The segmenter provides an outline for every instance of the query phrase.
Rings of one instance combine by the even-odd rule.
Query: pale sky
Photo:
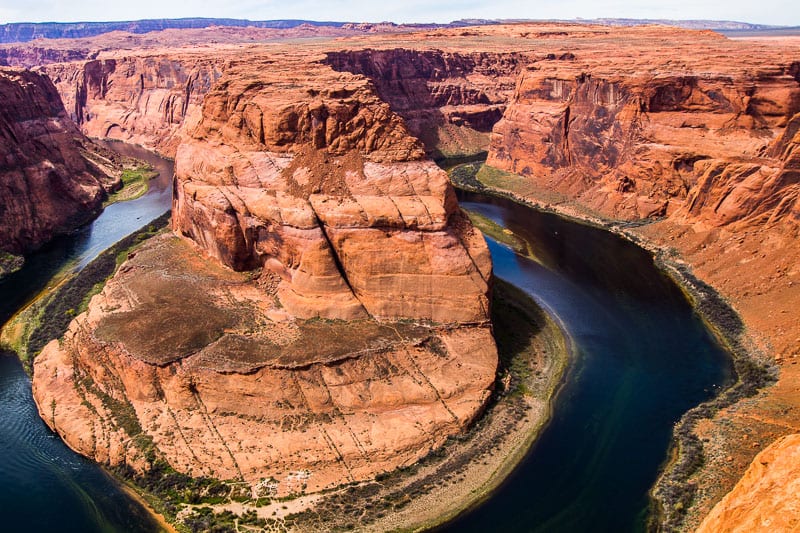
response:
[[[504,0],[290,0],[139,0],[0,0],[0,23],[56,21],[61,22],[131,20],[154,18],[204,17],[241,18],[253,20],[294,19],[346,21],[438,22],[444,23],[463,18],[527,18],[538,19],[559,18],[566,19],[599,17],[733,20],[745,22],[793,26],[800,25],[800,0],[664,0],[660,1],[636,0],[546,0],[526,1]]]

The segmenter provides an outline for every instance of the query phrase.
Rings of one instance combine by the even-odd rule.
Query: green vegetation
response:
[[[695,277],[687,266],[671,264],[667,258],[661,256],[656,259],[659,267],[670,275],[684,291],[698,313],[717,337],[719,341],[732,355],[737,382],[714,398],[688,411],[676,425],[670,457],[662,475],[651,492],[651,509],[649,527],[655,530],[681,530],[687,512],[692,505],[697,491],[697,485],[689,480],[705,465],[703,444],[693,430],[701,420],[713,418],[719,411],[755,394],[761,389],[777,382],[778,370],[773,361],[757,358],[745,345],[746,332],[744,324],[736,312],[713,287]]]
[[[52,288],[45,291],[34,301],[21,311],[4,326],[0,339],[3,344],[17,353],[30,374],[32,367],[32,361],[50,340],[60,338],[66,331],[71,320],[78,314],[85,311],[92,296],[100,292],[106,281],[113,275],[117,268],[127,257],[129,251],[146,239],[158,233],[167,226],[171,213],[166,213],[145,227],[121,240],[100,255],[76,274],[68,274]]]
[[[355,483],[329,491],[313,508],[279,517],[258,518],[251,512],[238,518],[228,511],[206,507],[195,507],[183,523],[192,531],[231,531],[238,521],[240,531],[247,515],[256,518],[253,529],[270,531],[283,529],[341,531],[361,530],[366,526],[403,509],[423,495],[437,490],[446,498],[448,485],[463,481],[467,466],[487,460],[500,452],[499,441],[508,436],[530,413],[530,398],[546,400],[552,397],[567,366],[567,341],[557,324],[525,293],[501,280],[495,280],[492,313],[499,356],[499,365],[494,392],[484,416],[465,434],[450,437],[445,444],[415,463],[377,476],[374,482]],[[477,499],[490,493],[523,457],[545,422],[544,417],[531,431],[526,430],[522,444],[509,455],[505,455],[492,478],[487,480],[473,496]],[[248,505],[261,508],[260,499],[244,501]],[[446,354],[446,347],[429,346],[436,353]],[[432,339],[426,339],[425,345],[437,343]],[[224,503],[239,501],[230,496]],[[433,528],[435,522],[424,526]]]
[[[4,251],[0,250],[0,279],[7,275],[12,273],[20,269],[24,263],[24,257],[14,255]]]
[[[473,225],[485,235],[492,238],[496,241],[507,245],[519,254],[530,257],[533,253],[525,240],[518,237],[512,232],[504,228],[487,217],[475,212],[466,211],[469,218]]]
[[[121,175],[122,187],[117,191],[110,195],[104,206],[118,202],[132,200],[143,196],[149,189],[149,181],[158,175],[151,165],[141,164],[135,168],[123,170]]]

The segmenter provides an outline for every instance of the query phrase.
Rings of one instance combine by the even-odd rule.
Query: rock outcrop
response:
[[[553,67],[540,63],[524,71],[504,118],[494,129],[488,165],[527,177],[537,186],[562,193],[610,218],[635,219],[670,215],[678,211],[690,221],[719,226],[754,216],[769,218],[778,214],[767,211],[785,198],[786,175],[776,176],[780,162],[764,153],[771,137],[783,129],[800,106],[800,86],[789,73],[790,64],[762,68],[759,72],[685,73],[657,64],[635,74],[606,73],[608,66],[593,67],[577,60]]]
[[[46,76],[21,69],[0,68],[0,253],[25,254],[37,248],[57,235],[70,231],[94,217],[101,208],[107,192],[121,185],[119,179],[110,177],[99,167],[111,164],[79,130],[67,115],[55,88]]]
[[[406,130],[422,139],[427,154],[473,153],[488,148],[488,165],[513,175],[491,174],[497,185],[571,215],[648,223],[631,230],[654,246],[679,256],[739,310],[754,344],[782,367],[779,382],[764,393],[722,411],[697,430],[705,444],[705,465],[685,527],[693,527],[733,485],[759,450],[780,436],[800,431],[798,352],[800,280],[798,244],[798,131],[800,127],[800,49],[792,41],[731,41],[717,34],[658,27],[614,28],[584,25],[530,24],[446,29],[303,44],[305,58],[280,45],[239,46],[243,38],[223,32],[227,44],[204,48],[207,38],[182,48],[178,34],[162,34],[122,52],[112,52],[113,43],[79,45],[97,56],[88,62],[53,64],[46,67],[84,131],[132,140],[177,156],[175,228],[232,269],[261,269],[256,285],[270,297],[263,324],[289,324],[287,337],[269,341],[285,348],[310,320],[395,324],[426,318],[431,340],[417,330],[377,343],[389,349],[439,353],[441,318],[461,332],[485,315],[481,281],[488,279],[484,253],[455,208],[449,188]],[[117,312],[138,312],[134,305],[153,300],[122,273],[75,324],[64,349],[51,345],[41,362],[42,376],[34,383],[43,417],[56,398],[55,425],[73,446],[104,461],[141,460],[142,454],[122,452],[123,433],[99,398],[127,399],[145,436],[163,456],[187,472],[191,464],[228,464],[213,475],[229,475],[234,460],[217,459],[235,432],[256,430],[233,422],[258,418],[261,414],[232,410],[210,391],[254,374],[269,382],[280,365],[262,353],[250,363],[258,326],[228,323],[176,337],[178,360],[148,361],[142,348],[125,353],[104,324]],[[138,396],[130,378],[107,378],[128,364],[152,377],[156,392],[168,375],[186,376],[188,393]],[[192,459],[180,455],[169,434],[186,430],[188,442],[199,442],[209,419],[224,437]],[[95,423],[77,399],[57,401],[92,371],[99,388],[86,401],[102,414]],[[389,408],[365,392],[365,409],[405,409],[412,403],[425,420],[439,420],[417,396]],[[222,270],[208,295],[208,307],[224,306],[223,286],[248,283]],[[437,440],[413,432],[406,448],[375,436],[373,450],[420,449]],[[224,360],[194,343],[225,339],[237,361]],[[178,404],[194,405],[195,414],[158,433]],[[336,478],[332,453],[313,467],[322,480]],[[359,471],[364,474],[419,456],[398,454]],[[443,403],[462,397],[479,406],[480,389],[452,393]],[[155,249],[134,267],[148,273],[154,256],[172,257]],[[428,425],[426,431],[449,432],[469,418],[461,413],[451,426]],[[304,407],[291,413],[321,412],[321,429],[337,412]],[[447,347],[456,364],[467,364],[467,350]],[[327,360],[308,364],[325,376],[334,365]],[[91,367],[100,352],[108,354],[107,371]],[[189,365],[188,360],[202,353],[217,363]],[[203,399],[215,397],[206,415],[193,390]],[[400,398],[389,371],[385,391]],[[368,391],[366,373],[350,382]],[[473,380],[487,384],[488,364]],[[341,455],[358,464],[353,446]],[[244,456],[232,446],[235,462],[248,463]],[[249,299],[239,294],[230,303],[234,308]],[[409,380],[425,383],[412,368]],[[347,358],[348,365],[367,361],[360,357]],[[240,469],[249,480],[257,470]],[[73,364],[72,374],[55,371]]]
[[[247,481],[256,491],[268,484],[278,495],[324,489],[412,463],[466,427],[482,411],[495,377],[497,356],[488,321],[491,262],[486,244],[459,210],[445,173],[425,158],[422,147],[364,78],[337,73],[318,62],[292,55],[233,64],[205,98],[200,119],[177,150],[173,224],[177,236],[163,236],[136,252],[70,327],[63,341],[50,343],[34,363],[34,395],[43,418],[77,451],[109,465],[129,464],[141,470],[161,459],[183,473]]]
[[[367,76],[374,83],[381,98],[390,104],[391,109],[403,117],[410,131],[423,141],[429,154],[434,157],[461,156],[484,151],[488,148],[488,135],[501,116],[512,93],[521,55],[513,52],[505,53],[474,52],[468,53],[405,49],[377,50],[368,49],[327,53],[326,62],[336,70]]]
[[[797,497],[800,492],[800,435],[794,434],[780,439],[758,454],[741,479],[730,493],[724,497],[698,528],[697,533],[716,533],[766,531],[796,531],[800,525],[800,502]]]

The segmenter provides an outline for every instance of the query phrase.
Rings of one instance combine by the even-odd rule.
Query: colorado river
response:
[[[466,193],[461,196],[462,207],[489,218],[527,242],[537,261],[521,256],[493,241],[489,242],[496,275],[524,290],[549,312],[556,315],[573,341],[574,357],[564,385],[556,400],[552,420],[523,462],[487,502],[441,529],[462,532],[504,531],[601,532],[643,531],[648,507],[648,492],[667,456],[674,424],[687,410],[718,393],[733,381],[732,362],[690,307],[679,288],[656,268],[651,257],[642,249],[610,233],[530,209],[505,199]]]
[[[496,274],[532,295],[542,307],[557,316],[574,343],[575,358],[555,405],[552,421],[521,465],[487,502],[443,528],[454,531],[634,531],[643,529],[648,502],[647,493],[667,455],[673,424],[690,408],[715,394],[733,379],[730,361],[691,309],[678,288],[657,270],[646,252],[610,234],[535,211],[506,200],[467,194],[462,205],[495,221],[529,243],[538,261],[519,256],[503,245],[489,241]],[[0,503],[6,530],[78,532],[105,531],[147,532],[157,529],[147,512],[125,495],[99,467],[73,453],[40,421],[31,397],[30,382],[13,354],[0,354]],[[45,286],[52,275],[67,263],[79,269],[107,247],[170,209],[172,164],[138,148],[120,146],[155,165],[160,174],[143,198],[110,206],[96,221],[70,236],[59,239],[30,258],[23,269],[0,283],[0,322],[4,322]]]
[[[0,351],[0,476],[0,508],[3,512],[3,531],[50,531],[84,533],[96,531],[143,533],[157,531],[157,526],[147,511],[125,494],[101,468],[71,451],[40,419],[32,398],[30,381],[16,356]],[[159,176],[151,181],[149,191],[138,199],[111,205],[94,221],[70,235],[59,238],[28,258],[22,270],[0,281],[0,324],[5,323],[20,307],[45,288],[52,275],[68,264],[80,269],[114,243],[166,212],[171,204],[172,163],[140,148],[114,142],[113,149],[147,161],[159,172]]]

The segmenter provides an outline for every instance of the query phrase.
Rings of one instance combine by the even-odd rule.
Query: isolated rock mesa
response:
[[[495,377],[497,356],[488,321],[491,262],[486,244],[461,213],[445,174],[425,157],[420,145],[364,78],[338,73],[306,58],[290,56],[233,64],[204,100],[201,119],[177,151],[173,223],[178,236],[164,235],[138,250],[74,322],[62,342],[51,342],[34,363],[34,395],[43,418],[77,451],[109,465],[129,464],[142,471],[161,459],[183,473],[244,481],[265,495],[319,490],[412,463],[463,429],[482,411]]]
[[[97,214],[108,191],[120,186],[120,179],[107,176],[99,166],[112,166],[112,162],[98,154],[99,149],[84,136],[66,114],[56,89],[46,76],[21,69],[0,68],[0,252],[24,254],[37,248],[57,235],[71,231]]]

